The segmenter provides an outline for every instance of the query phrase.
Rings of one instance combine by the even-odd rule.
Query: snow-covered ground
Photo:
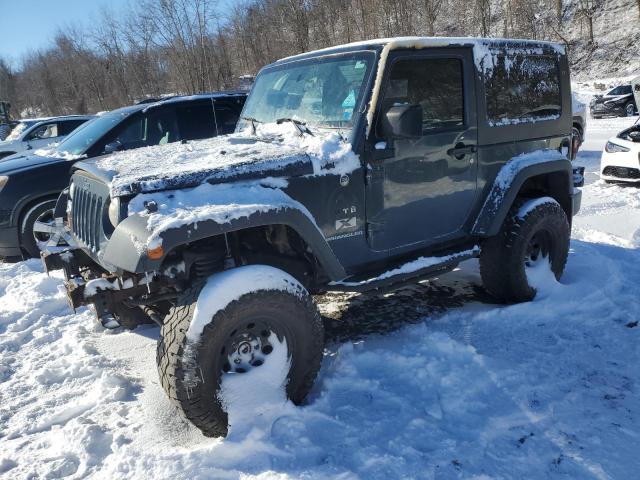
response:
[[[38,261],[0,265],[0,478],[276,478],[392,479],[397,478],[635,478],[640,470],[640,233],[640,188],[604,184],[598,178],[598,159],[606,138],[636,119],[591,120],[579,160],[587,169],[582,211],[576,219],[567,270],[560,284],[548,281],[535,302],[510,306],[492,305],[477,287],[480,283],[475,260],[443,278],[383,297],[332,295],[318,300],[328,326],[329,340],[321,373],[306,406],[295,407],[272,395],[272,408],[245,407],[245,415],[235,415],[228,439],[207,439],[180,418],[168,402],[157,380],[154,357],[158,328],[148,326],[131,332],[103,330],[85,308],[74,315],[58,288],[62,278],[44,274]]]

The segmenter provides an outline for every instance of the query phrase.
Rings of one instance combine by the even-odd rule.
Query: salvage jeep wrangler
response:
[[[286,394],[295,404],[303,401],[315,380],[323,354],[323,325],[312,296],[329,291],[385,291],[448,272],[465,260],[478,257],[484,289],[502,302],[530,301],[537,293],[527,276],[528,269],[543,264],[559,279],[567,261],[572,217],[580,207],[581,193],[574,181],[570,157],[572,122],[570,78],[564,47],[552,43],[514,40],[411,37],[360,42],[285,58],[261,69],[233,135],[141,149],[77,163],[69,188],[59,198],[56,209],[57,236],[67,240],[68,247],[49,247],[42,255],[47,271],[63,269],[70,306],[92,305],[105,328],[130,327],[155,321],[161,326],[156,358],[160,380],[168,396],[206,436],[225,436],[229,418],[220,394],[223,379],[265,367],[277,342],[285,346],[289,361]]]

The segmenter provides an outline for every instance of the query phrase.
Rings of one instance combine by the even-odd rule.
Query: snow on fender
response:
[[[193,317],[186,335],[189,342],[198,343],[204,328],[216,313],[244,295],[259,290],[277,290],[291,293],[301,298],[309,293],[294,277],[279,269],[265,265],[249,265],[232,269],[212,275],[207,281],[198,298]]]

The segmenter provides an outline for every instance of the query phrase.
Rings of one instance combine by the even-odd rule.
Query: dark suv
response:
[[[638,107],[636,104],[631,85],[622,85],[612,89],[604,95],[595,95],[590,104],[591,114],[593,118],[601,118],[604,116],[634,116],[638,111]]]
[[[58,235],[52,235],[53,211],[57,199],[61,191],[68,186],[71,168],[77,160],[119,151],[186,140],[202,139],[233,132],[247,94],[240,92],[224,92],[183,97],[176,97],[151,103],[126,107],[106,113],[83,125],[54,148],[20,156],[15,155],[0,162],[0,256],[6,257],[25,256],[37,257],[44,244],[58,245],[65,240]]]
[[[329,291],[384,291],[450,271],[463,260],[479,257],[482,280],[489,293],[504,302],[527,301],[537,293],[529,278],[530,269],[544,269],[559,279],[567,261],[571,221],[580,206],[581,192],[574,186],[570,157],[572,114],[569,70],[564,48],[552,43],[461,38],[401,38],[352,44],[291,57],[265,67],[257,77],[234,135],[193,143],[190,152],[176,145],[146,149],[143,158],[130,152],[78,163],[70,187],[59,199],[55,216],[66,218],[72,243],[66,250],[48,249],[42,256],[48,270],[64,269],[70,305],[92,305],[104,327],[131,326],[153,320],[162,327],[156,355],[160,380],[170,398],[207,436],[225,435],[228,427],[222,380],[282,359],[290,359],[286,392],[291,401],[301,402],[311,387],[323,356],[323,326],[311,295]]]

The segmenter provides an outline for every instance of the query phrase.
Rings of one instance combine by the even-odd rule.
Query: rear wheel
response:
[[[570,229],[565,212],[555,200],[549,197],[544,197],[539,199],[524,200],[517,202],[505,221],[497,235],[486,240],[482,246],[480,258],[480,269],[483,283],[488,292],[499,300],[507,302],[519,302],[532,300],[537,292],[527,279],[526,269],[542,262],[548,262],[553,273],[558,280],[562,275],[568,256]]]
[[[212,300],[202,282],[182,294],[162,325],[156,360],[161,383],[167,394],[189,420],[207,436],[226,436],[228,429],[228,416],[220,396],[223,377],[227,375],[242,375],[254,369],[259,370],[270,361],[275,361],[272,354],[277,346],[284,343],[290,363],[286,384],[286,396],[296,404],[302,402],[311,388],[320,366],[323,350],[323,324],[313,300],[301,287],[302,295],[283,290],[259,289],[244,294],[216,311],[205,313],[206,322],[196,342],[187,338],[198,305],[201,313]],[[231,281],[222,288],[236,289],[238,284]],[[246,284],[252,284],[251,270],[247,270]],[[198,325],[203,320],[201,316],[197,318]]]
[[[20,236],[21,246],[29,257],[39,257],[40,252],[44,245],[51,240],[53,231],[54,211],[57,200],[45,200],[31,207],[25,214],[21,223]]]
[[[635,106],[633,102],[630,102],[626,104],[625,108],[625,112],[626,116],[634,116],[635,112]]]

